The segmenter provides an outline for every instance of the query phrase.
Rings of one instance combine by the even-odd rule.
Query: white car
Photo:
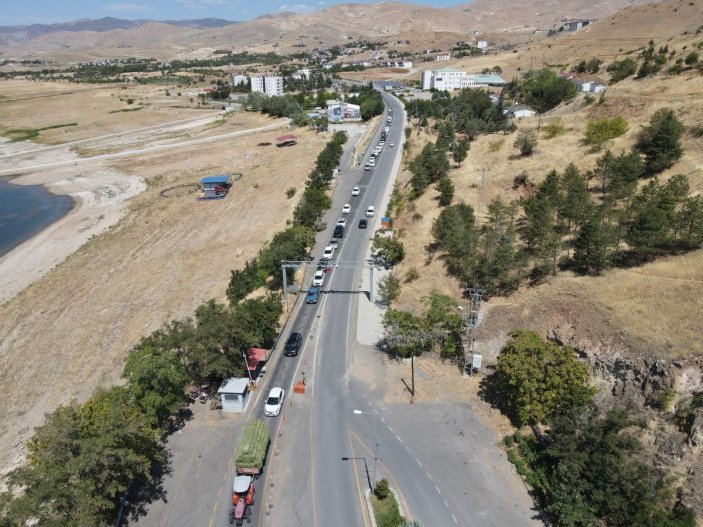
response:
[[[365,172],[366,171],[369,171],[371,169],[371,165],[368,163],[366,163],[364,167]]]
[[[266,416],[278,416],[281,410],[285,394],[283,389],[279,387],[273,387],[270,391],[267,399],[266,400],[264,412]]]
[[[312,282],[313,287],[321,287],[324,285],[325,273],[323,270],[319,270],[315,272]]]
[[[394,147],[394,142],[390,142],[389,145],[389,147]]]
[[[335,251],[334,247],[327,245],[329,246],[326,246],[321,257],[321,260],[331,260]]]
[[[345,214],[349,214],[351,211],[351,205],[349,204],[345,204],[342,209],[342,213]]]
[[[369,159],[369,164],[371,167],[375,167],[375,158],[373,157]]]
[[[359,196],[360,192],[360,188],[358,186],[354,186],[351,193],[352,196]]]
[[[373,206],[369,206],[366,211],[366,216],[369,217],[373,217],[375,213],[375,207]]]
[[[385,146],[385,141],[380,141],[378,144],[379,147],[382,148],[383,148],[384,144]]]
[[[336,225],[344,227],[346,226],[346,218],[339,218],[337,221]]]

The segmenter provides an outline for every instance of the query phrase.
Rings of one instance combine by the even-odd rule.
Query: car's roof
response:
[[[283,392],[282,388],[278,387],[275,387],[271,389],[269,393],[269,396],[274,396],[279,395]]]
[[[324,271],[322,270],[317,270],[315,274],[316,275],[324,275]]]

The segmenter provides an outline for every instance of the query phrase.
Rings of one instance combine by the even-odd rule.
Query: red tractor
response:
[[[239,526],[243,525],[246,518],[247,523],[251,523],[251,505],[253,505],[255,498],[255,491],[252,477],[247,475],[239,475],[234,478],[233,486],[232,499],[233,508],[230,513],[229,523]]]

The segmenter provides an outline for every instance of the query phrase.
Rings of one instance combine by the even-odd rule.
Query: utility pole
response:
[[[476,216],[476,220],[477,226],[480,222],[482,217],[483,211],[483,207],[485,188],[485,173],[491,169],[481,168],[479,170],[480,174],[479,179],[479,190],[478,203]]]
[[[472,376],[475,361],[480,364],[481,359],[481,355],[475,353],[474,345],[475,339],[475,330],[478,324],[478,317],[481,300],[486,290],[475,288],[468,289],[470,301],[469,315],[467,319],[464,318],[464,309],[461,307],[462,315],[462,320],[466,320],[467,341],[467,345],[464,349],[464,357],[463,374]]]

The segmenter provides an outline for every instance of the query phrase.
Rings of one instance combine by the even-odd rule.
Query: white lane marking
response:
[[[399,437],[401,436],[396,435],[397,440],[401,443],[403,443],[403,440]]]
[[[384,418],[382,417],[380,417],[381,421],[385,424],[386,422]]]
[[[446,499],[443,500],[446,508],[450,508],[449,507],[448,503]]]
[[[388,428],[392,434],[393,432],[394,434],[394,431],[389,425]]]
[[[409,447],[406,445],[405,447],[408,452],[408,453],[412,454],[412,453]]]
[[[417,464],[422,468],[423,468],[423,467],[422,463],[418,460],[416,459]]]
[[[367,401],[368,405],[373,408],[373,407],[372,403],[368,400]]]
[[[426,471],[426,475],[430,481],[433,481],[433,479],[429,473],[427,472]]]
[[[441,491],[437,485],[435,486],[437,493],[441,495]]]
[[[455,524],[458,524],[458,522],[454,515],[452,513],[452,518]]]

